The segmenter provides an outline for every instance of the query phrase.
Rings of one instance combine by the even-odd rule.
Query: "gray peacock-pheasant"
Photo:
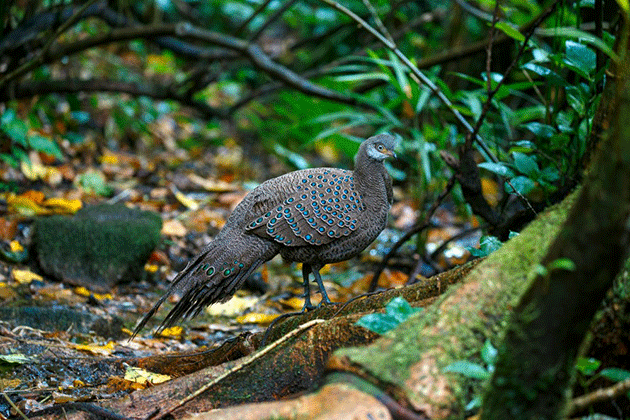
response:
[[[230,299],[243,283],[258,267],[280,253],[285,261],[302,262],[305,297],[304,309],[311,309],[309,277],[312,272],[322,295],[322,302],[330,303],[319,272],[324,265],[349,259],[357,255],[373,242],[386,225],[388,213],[392,200],[392,181],[383,164],[386,158],[395,157],[394,150],[398,143],[396,138],[388,134],[381,134],[369,138],[362,143],[355,157],[354,171],[332,168],[315,168],[295,171],[266,181],[247,194],[235,209],[220,232],[174,279],[168,291],[141,320],[134,331],[134,335],[140,331],[169,295],[176,293],[182,295],[158,329],[169,327],[180,319],[196,316],[205,306]]]

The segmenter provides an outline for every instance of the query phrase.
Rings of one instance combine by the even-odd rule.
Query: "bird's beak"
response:
[[[397,156],[395,152],[391,150],[387,149],[386,149],[384,153],[385,154],[390,157],[395,158],[393,159],[397,158]]]

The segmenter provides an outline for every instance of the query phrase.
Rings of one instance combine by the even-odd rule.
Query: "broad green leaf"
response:
[[[481,353],[482,360],[488,365],[494,365],[498,354],[498,350],[493,346],[490,340],[486,339],[482,348]]]
[[[530,177],[537,177],[540,171],[539,167],[537,163],[534,158],[523,153],[517,152],[513,152],[512,155],[514,160],[514,164],[517,170],[521,173]]]
[[[379,334],[383,334],[395,328],[399,323],[396,319],[389,315],[380,313],[375,313],[371,314],[368,314],[360,318],[356,323],[356,324]]]
[[[420,311],[420,309],[411,307],[405,299],[401,297],[396,297],[389,302],[386,306],[386,313],[391,316],[395,319],[400,323],[404,321],[410,316],[415,313]]]
[[[469,247],[465,248],[475,257],[484,257],[490,254],[502,246],[502,242],[497,238],[493,236],[489,235],[485,235],[480,238],[480,245],[478,249]]]
[[[573,66],[578,69],[587,77],[596,69],[596,53],[591,49],[585,45],[568,39],[565,43],[566,52],[565,63]]]
[[[505,188],[508,193],[514,193],[512,187],[519,193],[522,195],[526,195],[534,189],[536,188],[536,183],[532,180],[524,176],[518,176],[510,180],[511,186],[506,181]]]
[[[496,163],[492,162],[483,162],[478,164],[478,167],[485,169],[491,172],[504,177],[512,177],[515,175],[513,171],[503,163],[499,162]]]
[[[536,33],[539,36],[545,36],[575,38],[579,39],[579,40],[595,47],[603,52],[613,60],[618,61],[618,56],[612,49],[612,48],[601,39],[590,33],[573,27],[557,27],[553,28],[539,28]]]
[[[587,376],[593,375],[601,365],[601,361],[597,360],[598,359],[591,358],[579,357],[576,362],[576,369],[581,373]]]
[[[610,368],[606,368],[601,371],[599,375],[604,377],[615,382],[618,382],[630,379],[630,371],[619,368],[614,367]]]
[[[2,124],[2,130],[16,143],[26,148],[28,145],[27,133],[28,129],[26,125],[22,120],[18,119],[10,119],[6,124]]]
[[[515,28],[508,23],[503,21],[504,22],[499,22],[494,26],[501,31],[506,35],[509,37],[514,39],[520,42],[524,42],[525,40],[525,36],[518,31],[519,30]]]
[[[538,137],[549,138],[556,133],[555,128],[549,125],[536,122],[531,122],[529,123],[523,124],[524,128],[525,128],[533,133]]]
[[[458,373],[463,375],[469,378],[474,379],[484,380],[489,378],[490,374],[484,367],[476,363],[471,362],[463,360],[461,361],[457,361],[447,366],[443,371],[448,372]]]
[[[391,300],[385,307],[386,313],[375,313],[366,315],[359,319],[356,324],[370,330],[380,334],[383,334],[395,328],[413,314],[420,311],[421,309],[411,307],[407,301],[404,298],[398,297]]]
[[[566,81],[559,75],[554,71],[548,68],[532,62],[528,62],[521,68],[531,71],[548,80],[549,83],[556,85],[566,85]]]
[[[54,156],[61,160],[63,159],[63,155],[59,147],[55,141],[49,138],[38,135],[34,135],[29,138],[29,144],[32,149]]]
[[[548,267],[550,271],[557,270],[571,271],[575,271],[576,267],[574,262],[571,260],[567,258],[558,258],[550,263]]]

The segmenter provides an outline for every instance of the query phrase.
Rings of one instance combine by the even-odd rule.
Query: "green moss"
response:
[[[156,213],[127,208],[123,205],[108,205],[104,204],[85,208],[76,213],[74,217],[56,216],[39,219],[35,222],[33,244],[40,266],[47,274],[72,284],[84,286],[96,291],[107,291],[116,283],[136,280],[142,275],[145,262],[158,243],[161,226],[161,219]]]
[[[440,370],[457,360],[471,359],[479,352],[486,338],[496,343],[505,323],[505,316],[511,306],[526,289],[532,277],[528,275],[532,266],[545,255],[545,251],[557,234],[575,197],[573,194],[562,203],[553,207],[539,217],[523,230],[521,234],[507,242],[473,270],[463,284],[452,286],[439,300],[422,312],[415,314],[397,328],[387,333],[371,345],[363,348],[349,348],[338,350],[335,355],[349,358],[351,362],[359,365],[380,380],[396,385],[406,391],[410,400],[422,400],[423,396],[413,394],[406,384],[414,364],[418,363],[426,352],[435,349],[440,349],[433,352]],[[460,402],[467,400],[459,386],[452,392]]]

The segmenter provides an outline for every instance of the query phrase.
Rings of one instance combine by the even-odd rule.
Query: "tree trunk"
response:
[[[610,129],[602,144],[591,171],[587,177],[567,220],[536,271],[530,287],[520,300],[511,318],[503,344],[499,347],[499,357],[483,407],[482,418],[540,419],[561,418],[573,378],[575,359],[596,311],[621,268],[628,251],[630,200],[630,127],[627,123],[627,117],[630,113],[630,62],[626,56],[619,69],[618,87]]]

